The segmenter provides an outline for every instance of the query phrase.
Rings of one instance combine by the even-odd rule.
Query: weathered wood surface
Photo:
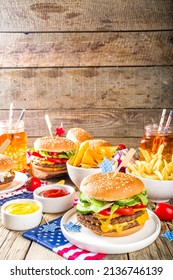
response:
[[[36,110],[43,109],[45,110],[54,109],[100,108],[161,108],[165,107],[169,108],[173,103],[173,66],[167,67],[127,67],[83,68],[63,68],[29,69],[0,69],[0,109],[9,109],[10,101],[14,103],[16,109],[24,108]]]
[[[27,32],[32,31],[36,31],[40,32],[47,31],[97,31],[128,30],[164,30],[173,29],[173,18],[172,16],[173,4],[172,0],[147,0],[143,1],[139,0],[133,0],[129,1],[123,0],[85,0],[81,1],[67,0],[61,0],[57,1],[51,0],[32,0],[28,1],[24,0],[17,0],[13,1],[9,0],[1,0],[0,19],[0,31],[23,31]]]
[[[102,109],[75,109],[77,110],[69,109],[59,109],[51,110],[51,108],[48,110],[27,110],[25,121],[25,126],[28,136],[28,145],[30,148],[33,144],[34,140],[38,137],[49,135],[49,132],[45,120],[45,114],[49,114],[52,124],[52,131],[54,135],[56,129],[62,122],[66,133],[71,127],[81,127],[85,129],[91,133],[95,138],[100,138],[109,140],[112,144],[116,145],[121,142],[129,147],[139,147],[140,139],[143,135],[144,131],[144,126],[152,122],[160,123],[159,122],[162,109]],[[0,113],[0,119],[5,119],[9,114],[9,110],[2,110]],[[13,116],[17,119],[22,111],[20,110],[16,110]]]
[[[39,67],[72,66],[130,66],[173,65],[173,31],[166,31],[162,32],[158,31],[156,32],[110,32],[106,33],[102,32],[92,33],[31,33],[27,34],[22,33],[1,33],[0,50],[0,67]]]
[[[144,125],[149,123],[152,121],[158,123],[162,110],[160,109],[147,109],[143,110],[135,109],[93,109],[78,109],[74,110],[70,109],[68,110],[62,109],[50,110],[28,110],[26,116],[26,128],[29,136],[37,135],[38,136],[44,136],[48,131],[44,116],[48,113],[50,117],[52,124],[52,132],[54,133],[56,128],[62,123],[66,131],[73,126],[76,127],[82,127],[86,129],[96,137],[140,137],[144,129]],[[0,112],[0,119],[3,119],[8,116],[9,112],[6,110]],[[20,115],[20,111],[15,112],[15,116]]]
[[[34,242],[29,241],[29,240],[22,237],[20,232],[11,231],[7,229],[2,226],[0,221],[0,260],[24,260],[22,259],[31,260],[63,260],[63,258],[40,245]],[[173,243],[168,241],[167,239],[159,235],[155,242],[143,249],[133,252],[125,254],[112,254],[108,255],[103,259],[108,260],[173,260]],[[168,229],[172,230],[173,225],[170,221],[168,225],[166,222],[161,222],[162,227],[160,234],[166,232],[164,231]],[[47,221],[51,221],[59,216],[58,214],[45,214]],[[67,183],[73,185],[70,181],[68,177],[64,177]],[[44,219],[41,223],[45,223]],[[173,203],[172,199],[170,203]]]

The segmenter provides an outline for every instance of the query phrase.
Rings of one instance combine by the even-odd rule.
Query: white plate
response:
[[[156,215],[151,211],[147,209],[150,219],[146,221],[144,227],[139,231],[135,233],[128,236],[120,237],[105,237],[95,234],[88,229],[82,226],[80,232],[72,232],[68,231],[64,228],[63,224],[69,223],[70,221],[74,223],[77,221],[76,212],[74,208],[66,213],[62,218],[61,223],[61,228],[62,232],[68,241],[74,245],[82,249],[87,250],[92,252],[110,254],[119,254],[133,252],[141,249],[146,247],[155,241],[159,234],[161,226],[160,221]]]
[[[21,172],[15,172],[15,177],[13,181],[9,187],[5,189],[0,191],[0,194],[2,194],[10,192],[18,189],[24,185],[28,178],[27,175]]]

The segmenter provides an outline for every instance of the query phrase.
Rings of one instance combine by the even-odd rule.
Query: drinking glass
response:
[[[3,153],[9,156],[14,160],[15,164],[14,168],[12,168],[16,171],[21,171],[25,169],[27,165],[27,156],[26,158],[27,150],[27,135],[25,130],[24,129],[24,120],[21,120],[17,125],[17,120],[13,120],[11,124],[8,120],[3,120],[1,121],[0,122],[0,147],[4,142],[7,138],[11,141]]]

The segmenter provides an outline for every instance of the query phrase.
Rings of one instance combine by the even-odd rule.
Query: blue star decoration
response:
[[[55,230],[59,227],[54,223],[49,224],[43,225],[43,227],[42,232],[55,232]]]
[[[78,232],[80,232],[81,226],[79,225],[74,224],[73,222],[68,222],[70,223],[64,224],[63,225],[67,231]]]
[[[113,167],[112,166],[114,162],[113,160],[108,160],[106,156],[105,156],[102,162],[99,164],[97,165],[101,168],[102,174],[105,174],[107,172],[112,172],[113,171]]]
[[[166,230],[165,233],[160,235],[161,236],[165,237],[169,240],[167,241],[172,241],[173,239],[173,231]]]

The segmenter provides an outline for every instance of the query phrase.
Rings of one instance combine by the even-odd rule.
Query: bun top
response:
[[[71,140],[72,141],[77,144],[77,143],[81,143],[85,141],[86,140],[93,139],[93,137],[85,130],[81,128],[76,127],[78,128],[73,128],[69,129],[67,133],[66,138]]]
[[[15,163],[14,162],[10,157],[3,154],[0,154],[0,172],[4,172],[9,170],[13,168]]]
[[[37,150],[41,150],[53,152],[66,152],[71,151],[76,149],[76,147],[74,143],[70,140],[63,137],[41,137],[43,138],[38,138],[34,143],[34,148]]]
[[[122,173],[120,172],[115,175],[114,172],[108,172],[103,175],[102,173],[98,173],[91,175],[88,176],[83,179],[80,186],[80,191],[82,191],[88,197],[103,201],[112,201],[130,198],[131,197],[135,195],[139,194],[145,190],[143,182],[139,179],[129,174]]]
[[[106,141],[107,140],[99,139],[90,139],[92,140],[87,140],[88,144],[89,142],[89,147],[92,149],[96,149],[97,146],[112,146],[112,144],[111,143]]]

